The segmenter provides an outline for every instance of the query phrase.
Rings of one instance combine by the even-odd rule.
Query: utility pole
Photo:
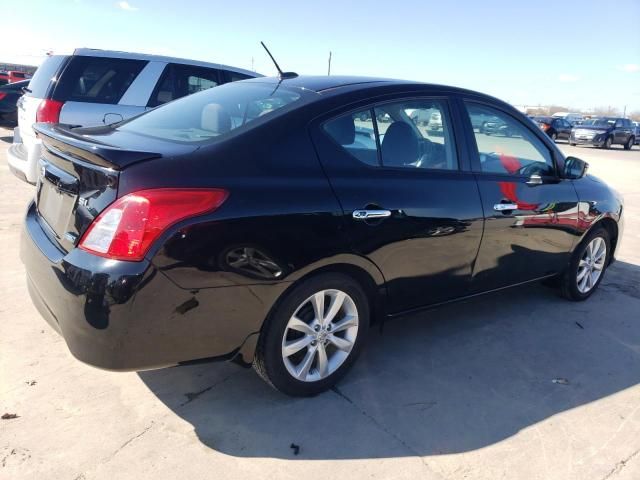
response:
[[[328,76],[330,76],[331,72],[331,67],[332,53],[330,50],[329,54],[328,63]]]
[[[623,112],[623,118],[626,118],[626,111],[627,107],[625,104]]]
[[[251,67],[252,71],[256,72],[255,71],[254,62],[254,58],[252,55],[251,62]]]

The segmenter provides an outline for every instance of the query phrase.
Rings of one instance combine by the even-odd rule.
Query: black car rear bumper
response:
[[[26,267],[29,292],[33,302],[43,317],[65,340],[71,353],[80,360],[93,366],[110,370],[143,370],[163,367],[206,358],[226,359],[234,356],[248,336],[258,331],[270,305],[248,287],[238,286],[190,290],[179,288],[149,261],[135,262],[117,261],[95,256],[78,249],[64,253],[48,237],[32,203],[28,210],[21,239],[21,258]]]

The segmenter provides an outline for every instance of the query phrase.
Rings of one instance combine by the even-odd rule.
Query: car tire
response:
[[[624,149],[627,150],[631,150],[635,142],[635,141],[634,137],[630,137],[628,141],[624,144]]]
[[[590,297],[597,288],[604,277],[607,268],[611,257],[611,244],[608,231],[602,227],[595,227],[583,240],[574,251],[568,266],[560,277],[560,290],[563,297],[573,301],[583,301]]]
[[[554,132],[550,134],[550,137],[553,142],[556,143],[557,139],[557,134]]]
[[[313,396],[329,389],[347,372],[358,356],[363,346],[369,325],[370,314],[368,299],[361,286],[349,276],[338,273],[324,273],[305,280],[290,291],[276,306],[266,321],[259,339],[254,360],[254,369],[269,385],[283,393],[293,396]],[[342,305],[332,318],[331,306],[342,294]],[[324,305],[325,324],[321,326],[318,317],[319,305]],[[315,302],[320,297],[323,302]]]
[[[608,136],[603,144],[603,148],[606,149],[610,149],[613,143],[613,138],[610,136]]]

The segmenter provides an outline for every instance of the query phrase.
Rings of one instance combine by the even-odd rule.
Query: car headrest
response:
[[[350,145],[354,143],[355,139],[355,125],[353,117],[350,115],[346,115],[328,122],[325,126],[325,130],[329,133],[331,137],[341,145]]]
[[[207,104],[203,110],[201,116],[201,129],[209,131],[219,134],[222,134],[230,131],[232,126],[231,117],[221,104]]]
[[[385,134],[381,146],[383,164],[389,166],[402,166],[409,165],[418,161],[419,157],[419,141],[417,136],[412,127],[407,123],[400,121],[396,121],[390,125]]]

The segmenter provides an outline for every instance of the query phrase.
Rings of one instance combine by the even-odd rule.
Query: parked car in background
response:
[[[32,77],[25,72],[19,71],[8,71],[9,79],[9,83],[12,83],[26,80],[31,78]]]
[[[577,126],[572,129],[569,141],[570,145],[581,145],[586,144],[607,149],[616,144],[623,145],[624,149],[630,150],[636,141],[635,131],[633,125],[629,119],[612,117],[604,117],[586,121],[581,125]]]
[[[290,395],[313,395],[330,388],[349,369],[362,349],[370,323],[447,302],[543,279],[555,279],[567,300],[586,300],[598,287],[615,254],[624,225],[622,198],[604,183],[586,177],[586,162],[564,155],[539,128],[510,105],[480,93],[450,87],[356,77],[325,76],[251,79],[200,92],[114,125],[91,128],[39,124],[35,125],[44,147],[36,194],[26,213],[20,251],[32,300],[44,318],[63,338],[76,359],[109,370],[145,370],[200,360],[235,359],[254,368],[270,385]],[[439,111],[443,127],[442,138],[433,142],[409,117],[414,110]],[[513,137],[487,137],[472,129],[471,116],[495,117]],[[362,126],[362,112],[369,112],[371,128]],[[383,136],[377,117],[388,117]]]
[[[583,119],[583,115],[578,113],[562,112],[557,112],[552,115],[553,118],[560,118],[565,120],[571,124],[572,125],[582,121]]]
[[[15,125],[17,122],[17,102],[23,94],[25,89],[28,85],[30,80],[23,80],[23,81],[7,84],[0,87],[0,122],[11,125]]]
[[[640,122],[633,122],[634,128],[635,143],[636,145],[640,144]]]
[[[500,135],[508,137],[512,136],[512,130],[509,124],[508,124],[502,119],[498,117],[494,117],[490,119],[483,122],[480,128],[480,133],[484,133],[486,135]]]
[[[30,183],[35,183],[37,176],[37,164],[40,154],[40,145],[32,128],[35,122],[71,124],[77,126],[106,125],[119,122],[162,104],[181,97],[228,82],[261,76],[254,72],[217,64],[183,59],[131,53],[89,49],[78,49],[70,56],[49,56],[38,69],[31,81],[27,92],[18,103],[18,128],[14,135],[14,142],[8,152],[8,161],[11,171],[20,178]]]
[[[30,78],[30,76],[24,72],[20,71],[0,71],[0,81],[4,84],[8,83],[12,83],[25,80]]]
[[[568,140],[571,134],[571,130],[573,127],[569,122],[562,118],[557,118],[546,116],[535,116],[533,119],[546,134],[554,141],[559,139]]]

